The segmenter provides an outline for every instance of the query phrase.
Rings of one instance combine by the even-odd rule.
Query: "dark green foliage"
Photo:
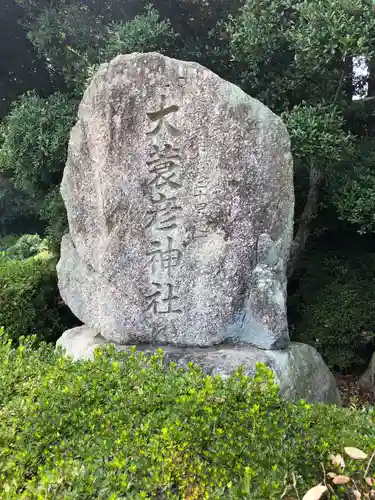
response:
[[[375,234],[375,141],[373,137],[364,137],[356,140],[354,150],[347,156],[346,160],[337,171],[331,173],[330,186],[330,200],[337,210],[341,219],[348,221],[356,225],[360,234],[371,232]]]
[[[40,218],[47,223],[45,234],[46,234],[46,241],[48,244],[48,248],[57,254],[59,254],[61,239],[64,234],[68,232],[68,226],[66,210],[61,195],[59,186],[57,186],[46,196],[44,205],[40,212]]]
[[[85,63],[93,64],[106,45],[106,32],[112,30],[112,25],[123,26],[130,21],[135,21],[135,26],[148,28],[152,26],[139,21],[139,16],[144,17],[144,12],[151,8],[160,14],[160,26],[167,21],[173,32],[179,34],[175,55],[183,59],[198,60],[213,68],[214,61],[219,63],[219,68],[225,69],[225,75],[228,70],[222,63],[229,62],[229,58],[218,57],[223,54],[220,36],[212,36],[218,24],[224,23],[230,14],[236,14],[244,0],[210,0],[206,1],[186,0],[129,0],[122,2],[115,0],[83,2],[72,0],[68,2],[29,0],[16,0],[23,7],[27,20],[23,21],[27,27],[30,38],[38,51],[44,57],[48,57],[52,70],[63,74],[69,86],[82,85],[81,70]],[[134,32],[134,40],[129,40],[130,44],[140,47],[142,38],[155,39],[154,31],[147,29],[140,34],[139,29]],[[157,48],[163,51],[166,42],[159,37],[160,44]],[[160,33],[158,25],[155,31]]]
[[[13,260],[24,260],[36,255],[41,252],[46,250],[46,243],[42,240],[38,234],[24,234],[19,238],[12,244],[7,247],[6,251],[9,258]]]
[[[2,0],[0,10],[0,120],[6,115],[12,102],[26,91],[33,88],[45,95],[53,91],[51,82],[46,67],[44,58],[38,56],[37,52],[27,37],[27,33],[20,22],[24,13],[22,9],[16,4],[15,0]]]
[[[0,252],[5,252],[9,249],[8,248],[16,244],[20,236],[12,234],[8,234],[8,235],[0,237]]]
[[[300,0],[275,0],[269,1],[247,0],[241,14],[231,27],[231,50],[239,69],[239,81],[246,90],[280,113],[302,102],[345,105],[347,100],[351,101],[351,72],[349,68],[348,58],[359,55],[371,57],[374,53],[375,18],[371,6],[371,2],[367,0],[336,1],[322,0],[315,2]]]
[[[294,339],[314,346],[323,356],[330,368],[342,370],[365,367],[375,347],[375,257],[372,253],[367,254],[363,253],[354,258],[344,254],[342,259],[328,253],[315,255],[309,253],[307,269],[300,282],[299,294],[302,305],[302,319],[297,325]]]
[[[277,113],[281,114],[288,127],[292,140],[296,188],[295,237],[289,262],[289,276],[293,275],[299,259],[308,239],[316,230],[315,222],[324,203],[329,204],[335,211],[335,223],[340,224],[336,217],[338,208],[343,219],[369,227],[372,223],[366,200],[372,192],[374,170],[367,170],[367,176],[362,176],[360,184],[354,182],[339,189],[331,184],[340,177],[334,173],[347,170],[355,148],[354,133],[358,133],[360,127],[353,127],[352,136],[348,132],[351,128],[348,120],[354,85],[352,75],[353,57],[360,55],[370,58],[375,55],[375,17],[369,0],[337,1],[274,0],[270,1],[247,0],[240,14],[229,26],[229,45],[238,82],[249,94],[258,98]],[[328,201],[322,197],[329,181],[331,197]],[[356,83],[356,90],[364,94],[363,81]],[[346,176],[351,175],[354,169],[351,164]]]
[[[56,260],[46,253],[23,260],[12,260],[5,252],[0,258],[0,325],[6,328],[11,338],[17,339],[21,336],[37,334],[39,339],[54,340],[63,332],[64,328],[60,321],[59,300],[57,288],[56,267]],[[20,244],[16,248],[20,249]]]
[[[291,137],[292,143],[292,151],[297,165],[308,165],[311,160],[320,166],[322,165],[331,168],[346,159],[353,148],[351,142],[351,136],[344,131],[345,122],[338,109],[334,107],[326,108],[319,106],[312,106],[304,103],[295,107],[289,112],[282,113],[282,117],[287,127]]]
[[[345,112],[345,117],[349,130],[354,134],[361,137],[374,137],[375,133],[375,97],[366,97],[368,98],[354,100]]]
[[[363,165],[361,169],[354,172],[350,172],[350,177],[345,185],[337,192],[336,205],[342,218],[358,225],[360,233],[368,231],[375,232],[375,177],[373,172],[374,168],[372,165],[368,170]]]
[[[29,215],[33,215],[43,221],[47,221],[48,233],[60,234],[65,231],[65,214],[60,205],[57,192],[60,183],[65,162],[70,129],[75,122],[76,108],[76,102],[61,94],[55,94],[46,99],[41,98],[32,93],[22,97],[13,107],[6,119],[2,131],[2,143],[0,147],[0,171],[10,180],[14,190],[18,190],[28,201],[27,205]],[[15,215],[19,218],[25,215],[25,207],[19,203],[14,209]]]
[[[18,0],[25,13],[23,20],[34,46],[43,57],[48,58],[50,70],[63,75],[67,84],[79,97],[100,62],[105,61],[122,52],[158,50],[178,58],[196,60],[217,72],[222,76],[238,83],[250,94],[259,98],[277,112],[288,122],[294,143],[294,155],[298,168],[301,157],[309,169],[313,167],[320,178],[314,187],[314,205],[303,222],[309,225],[319,207],[320,192],[330,169],[337,168],[339,162],[348,161],[351,146],[348,135],[343,131],[344,119],[356,120],[348,111],[353,89],[351,73],[352,57],[360,54],[369,58],[375,56],[375,18],[369,0],[335,1],[319,0],[318,4],[300,0],[261,2],[253,0],[230,2],[226,0],[199,2],[193,0],[163,1],[155,0],[147,7],[148,2],[129,2],[125,4],[112,0],[104,2],[52,1]],[[364,228],[371,228],[371,208],[366,210],[362,201],[372,195],[372,171],[367,171],[344,188],[335,191],[336,199],[335,205],[343,218]],[[307,214],[302,214],[309,188],[305,171],[297,171],[297,219]],[[37,151],[42,151],[44,145],[35,141],[36,161],[46,177],[54,175],[54,163],[63,160],[59,150],[47,164]],[[55,207],[36,206],[36,213],[53,214]],[[49,224],[49,232],[54,231],[56,241],[63,230],[55,231],[53,224]],[[62,212],[56,225],[62,228],[65,216]],[[364,81],[356,82],[357,90],[363,92]],[[44,179],[36,176],[36,183],[43,185]],[[58,131],[51,130],[51,135],[59,135]],[[228,22],[228,15],[235,16]]]
[[[281,400],[269,370],[260,365],[254,378],[244,377],[239,371],[227,380],[206,376],[197,367],[191,366],[187,371],[179,370],[173,365],[166,367],[161,354],[156,355],[147,362],[143,354],[116,354],[112,351],[98,351],[94,361],[73,363],[43,344],[35,350],[30,342],[24,342],[14,350],[5,338],[0,344],[0,495],[5,499],[125,499],[236,499],[279,500],[285,491],[293,494],[293,473],[301,496],[307,489],[323,479],[322,463],[328,464],[330,453],[341,453],[344,446],[356,446],[368,453],[372,451],[375,438],[374,426],[369,415],[327,406],[310,406],[303,402],[293,405]],[[348,460],[352,469],[363,474],[366,464]],[[335,488],[340,499],[340,486]],[[369,475],[375,470],[372,464]]]
[[[63,167],[65,162],[67,144],[70,130],[75,120],[76,112],[76,103],[61,94],[55,94],[46,99],[41,98],[32,93],[22,97],[13,107],[6,119],[3,134],[3,140],[0,151],[0,169],[5,172],[12,181],[15,187],[26,193],[33,199],[38,201],[50,191],[51,187],[56,186],[61,180]]]
[[[125,23],[120,23],[110,26],[108,35],[100,58],[105,61],[109,61],[119,54],[128,54],[134,52],[148,52],[157,51],[163,53],[173,49],[177,35],[171,27],[169,20],[162,20],[156,10],[149,6],[144,13],[135,17],[132,21]]]
[[[101,62],[105,62],[117,55],[138,51],[143,52],[155,50],[164,53],[169,53],[183,59],[191,59],[207,62],[219,61],[218,53],[219,39],[213,40],[212,33],[219,21],[223,22],[230,11],[237,11],[241,1],[237,0],[232,6],[228,1],[202,3],[181,0],[172,2],[138,2],[136,10],[129,4],[122,12],[110,5],[102,5],[101,11],[92,4],[79,2],[70,2],[62,5],[58,3],[46,5],[41,9],[35,9],[26,2],[20,2],[30,14],[28,25],[30,38],[39,53],[49,60],[51,72],[63,76],[68,87],[80,95],[86,86],[94,68]]]
[[[29,27],[29,37],[37,51],[50,62],[49,66],[52,78],[56,78],[56,75],[62,75],[68,87],[73,88],[80,85],[84,77],[87,65],[94,63],[99,60],[99,49],[105,34],[105,26],[99,21],[84,2],[74,2],[44,8],[36,12]]]
[[[38,226],[38,217],[37,215],[34,201],[24,193],[14,187],[9,180],[2,176],[0,171],[0,235],[12,232],[22,233],[24,231],[37,230]]]
[[[209,68],[220,76],[234,82],[238,75],[238,67],[232,64],[231,56],[229,48],[229,38],[227,23],[229,17],[237,15],[245,0],[209,0],[205,1],[189,0],[155,0],[151,3],[160,14],[161,18],[168,18],[173,29],[179,36],[176,41],[174,57],[179,59],[198,62]]]
[[[296,102],[292,99],[292,95],[296,85],[293,81],[295,74],[293,67],[294,55],[294,50],[287,38],[286,33],[293,21],[292,8],[299,0],[291,0],[286,4],[277,0],[265,2],[254,0],[247,0],[240,16],[238,16],[230,27],[230,50],[238,71],[237,80],[244,90],[253,96],[258,98],[267,105],[280,112],[285,111],[287,107],[302,101],[300,97]]]

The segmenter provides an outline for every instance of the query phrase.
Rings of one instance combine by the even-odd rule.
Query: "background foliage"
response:
[[[375,307],[372,291],[374,271],[373,259],[369,258],[356,279],[354,270],[339,274],[328,284],[325,279],[326,258],[342,261],[339,247],[332,252],[330,242],[335,239],[351,252],[350,260],[361,260],[361,242],[365,237],[370,253],[374,250],[375,160],[375,17],[371,0],[206,0],[100,1],[84,2],[76,0],[6,0],[6,18],[1,35],[4,40],[15,40],[11,47],[0,49],[10,63],[0,76],[1,104],[0,175],[0,230],[2,234],[38,231],[42,237],[48,236],[49,247],[57,253],[61,236],[66,229],[66,217],[59,190],[70,128],[75,120],[77,105],[87,84],[99,64],[121,53],[156,50],[173,57],[200,62],[223,77],[237,84],[283,117],[291,136],[295,168],[296,203],[295,236],[289,266],[290,287],[289,311],[295,338],[307,340],[317,346],[330,364],[343,370],[366,363],[375,347],[371,312]],[[353,69],[359,56],[368,62],[369,75],[353,76]],[[344,325],[339,311],[345,310],[347,320]],[[352,352],[348,351],[350,345],[356,346]]]
[[[53,94],[47,98],[41,98],[32,92],[21,97],[13,106],[3,122],[0,153],[0,175],[4,176],[15,190],[23,194],[27,201],[27,208],[35,218],[39,218],[47,224],[46,231],[52,230],[64,215],[57,212],[50,204],[54,205],[59,202],[53,194],[61,181],[70,129],[75,121],[76,107],[76,102],[65,95],[58,93]]]
[[[375,14],[370,0],[91,0],[3,0],[0,18],[0,270],[0,326],[6,326],[6,336],[0,327],[0,496],[5,499],[182,498],[187,500],[252,498],[259,499],[301,498],[308,489],[322,482],[331,486],[328,498],[354,498],[354,487],[368,494],[375,479],[374,461],[341,458],[346,446],[359,447],[370,456],[375,440],[374,409],[345,410],[332,406],[292,404],[281,399],[269,371],[259,365],[256,376],[248,379],[240,372],[225,380],[206,376],[193,365],[186,372],[165,364],[160,353],[148,360],[140,354],[97,351],[94,361],[72,363],[51,345],[65,329],[79,324],[63,304],[57,290],[56,265],[61,237],[68,225],[59,190],[69,136],[83,92],[99,65],[121,53],[153,50],[184,60],[195,60],[237,85],[281,115],[290,132],[295,169],[296,204],[295,235],[289,265],[289,318],[293,339],[314,344],[333,370],[363,370],[375,347]],[[369,75],[354,76],[353,68],[359,55],[368,63]],[[348,476],[346,484],[333,484],[326,471]]]
[[[69,327],[75,326],[79,323],[62,301],[57,288],[56,263],[56,257],[46,250],[48,240],[43,240],[37,235],[24,234],[20,237],[13,235],[9,235],[0,239],[0,324],[6,328],[10,338],[16,341],[22,336],[35,335],[39,340],[54,341]]]
[[[353,367],[364,369],[375,341],[375,308],[370,306],[373,302],[375,293],[375,282],[373,278],[374,262],[375,257],[373,253],[363,252],[353,256],[343,249],[341,252],[310,253],[304,273],[300,278],[298,294],[298,304],[300,308],[301,319],[297,324],[295,338],[316,347],[327,361],[332,369],[346,369]]]
[[[62,331],[58,316],[55,291],[56,287],[55,260],[47,256],[34,257],[22,261],[4,258],[4,255],[0,260],[0,274],[1,278],[0,297],[0,323],[8,329],[10,337],[16,339],[23,335],[37,334],[40,339],[54,340]]]

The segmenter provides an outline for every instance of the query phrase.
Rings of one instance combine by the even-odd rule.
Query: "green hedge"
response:
[[[40,339],[51,341],[55,340],[62,332],[64,328],[60,323],[59,300],[57,288],[56,265],[55,259],[46,252],[24,260],[11,260],[7,252],[1,252],[0,257],[0,325],[6,328],[11,338],[15,339],[33,334],[37,334]],[[20,252],[30,250],[28,245],[11,247]]]
[[[278,500],[282,498],[301,498],[309,488],[324,480],[325,474],[334,469],[330,462],[330,454],[342,453],[345,446],[355,446],[370,454],[374,448],[375,430],[372,411],[362,412],[321,405],[311,406],[304,402],[294,405],[281,400],[271,374],[264,366],[259,366],[255,378],[244,377],[240,371],[227,379],[206,376],[197,367],[191,366],[187,371],[165,366],[161,353],[148,360],[141,354],[116,354],[113,350],[97,351],[94,360],[74,363],[44,344],[34,347],[29,338],[14,349],[5,336],[0,343],[0,498],[5,499],[135,499],[231,499]],[[368,461],[356,461],[346,457],[345,473],[350,475],[365,492],[367,487],[363,477]],[[351,484],[340,486],[332,485],[332,498],[343,499]],[[367,476],[375,473],[373,463],[368,469]]]

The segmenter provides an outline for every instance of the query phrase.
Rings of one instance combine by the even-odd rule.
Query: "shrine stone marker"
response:
[[[118,57],[101,67],[85,93],[79,108],[78,121],[71,134],[68,157],[61,188],[68,215],[69,233],[63,238],[58,273],[60,293],[73,312],[86,326],[64,334],[60,342],[74,356],[73,342],[78,353],[80,339],[102,343],[161,345],[177,349],[231,345],[256,349],[240,355],[241,361],[251,359],[255,368],[257,348],[275,350],[288,348],[289,342],[286,314],[286,264],[292,237],[294,200],[292,161],[289,136],[283,121],[262,104],[200,65],[171,59],[156,53],[136,54]],[[336,393],[328,379],[330,394]],[[284,367],[289,353],[279,365]],[[306,348],[300,358],[306,361]],[[228,356],[222,351],[219,360]]]
[[[148,342],[189,346],[211,346],[229,338],[264,348],[284,348],[288,341],[285,305],[285,266],[292,234],[293,200],[293,178],[289,136],[282,121],[262,104],[200,65],[174,60],[155,53],[121,56],[101,68],[86,92],[79,109],[79,120],[72,132],[61,190],[68,214],[70,234],[64,238],[59,269],[59,283],[62,296],[78,318],[102,334],[105,338],[122,344]]]

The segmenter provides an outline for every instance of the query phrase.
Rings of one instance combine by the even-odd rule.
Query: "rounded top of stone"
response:
[[[114,58],[109,62],[102,64],[94,77],[85,94],[92,95],[92,91],[97,92],[100,88],[100,81],[108,81],[116,79],[116,75],[123,75],[132,68],[144,76],[148,77],[149,83],[152,82],[152,73],[158,74],[164,72],[168,78],[174,77],[180,80],[190,79],[197,79],[205,83],[209,88],[210,82],[216,82],[217,91],[221,99],[226,101],[227,105],[231,107],[243,106],[244,105],[255,107],[265,116],[269,115],[277,126],[286,129],[280,117],[273,113],[269,108],[259,101],[245,93],[240,87],[223,79],[209,69],[194,61],[184,61],[169,57],[157,52],[136,52],[128,54],[120,54]],[[168,87],[163,90],[168,91]]]

